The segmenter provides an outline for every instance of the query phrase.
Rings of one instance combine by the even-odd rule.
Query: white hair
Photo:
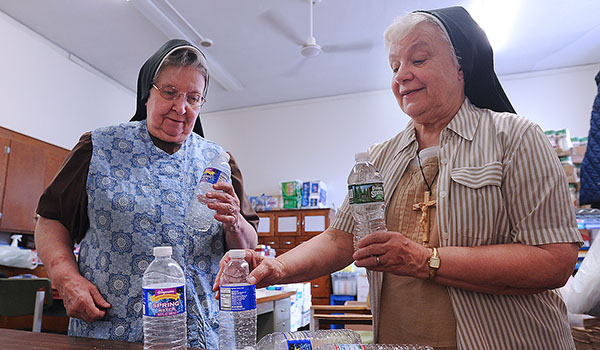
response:
[[[459,65],[457,56],[447,31],[445,27],[438,18],[430,14],[422,12],[412,12],[400,17],[397,17],[391,25],[385,30],[384,35],[385,46],[386,54],[389,54],[390,47],[393,42],[401,41],[403,39],[420,23],[429,23],[439,29],[443,39],[448,43],[453,57],[456,64]]]

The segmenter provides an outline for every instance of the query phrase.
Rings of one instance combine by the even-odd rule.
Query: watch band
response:
[[[435,247],[433,247],[433,252],[428,262],[429,268],[429,280],[433,280],[436,276],[438,270],[441,264],[441,261],[438,254],[438,249]]]

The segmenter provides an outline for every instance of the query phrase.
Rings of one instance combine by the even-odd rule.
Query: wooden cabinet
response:
[[[5,194],[3,200],[2,213],[2,217],[0,221],[0,228],[9,232],[18,231],[33,232],[35,225],[35,210],[37,205],[37,201],[44,188],[45,161],[40,156],[44,151],[35,143],[13,139],[10,143],[6,176]]]
[[[303,209],[293,210],[264,211],[257,213],[260,219],[258,233],[259,244],[269,245],[276,250],[277,255],[280,255],[321,233],[328,227],[335,214],[334,209]],[[316,305],[328,305],[331,292],[331,279],[329,275],[326,275],[311,281],[311,289],[312,303]]]
[[[23,233],[33,233],[37,219],[35,211],[40,195],[56,174],[68,152],[67,150],[6,129],[0,128],[0,186],[2,193],[0,200],[0,231]]]
[[[331,275],[327,275],[318,278],[311,281],[311,289],[312,305],[330,305],[330,297],[332,288],[331,283]]]
[[[259,229],[259,236],[288,235],[317,235],[324,231],[329,225],[335,214],[333,209],[325,208],[327,209],[293,209],[266,211],[261,211],[257,212],[260,218]]]
[[[1,212],[4,195],[4,190],[6,181],[6,175],[8,163],[8,158],[10,143],[10,139],[2,137],[0,137],[0,220],[1,218]]]
[[[259,223],[257,231],[259,237],[270,236],[274,236],[274,212],[270,211],[265,212],[258,212],[259,219]]]

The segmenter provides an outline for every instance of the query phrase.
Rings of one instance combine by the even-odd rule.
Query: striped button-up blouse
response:
[[[539,126],[521,117],[508,113],[499,113],[472,105],[467,98],[458,113],[440,135],[439,166],[439,181],[437,191],[437,212],[440,246],[475,246],[511,243],[534,245],[570,242],[581,242],[568,189],[566,176],[554,151]],[[532,295],[492,295],[448,287],[457,322],[457,341],[460,349],[575,349],[567,319],[566,308],[557,290],[550,290]],[[382,175],[386,200],[392,197],[393,192],[402,190],[397,185],[411,159],[415,157],[418,147],[412,120],[405,129],[393,138],[369,148],[371,159]],[[378,333],[378,312],[382,273],[369,272],[371,304],[374,315],[374,335]],[[346,197],[331,227],[350,233],[355,228]]]

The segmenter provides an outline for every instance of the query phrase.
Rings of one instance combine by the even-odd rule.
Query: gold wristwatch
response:
[[[433,280],[435,278],[437,271],[441,265],[441,261],[438,254],[438,249],[434,247],[432,248],[433,252],[428,262],[429,268],[429,280]]]

